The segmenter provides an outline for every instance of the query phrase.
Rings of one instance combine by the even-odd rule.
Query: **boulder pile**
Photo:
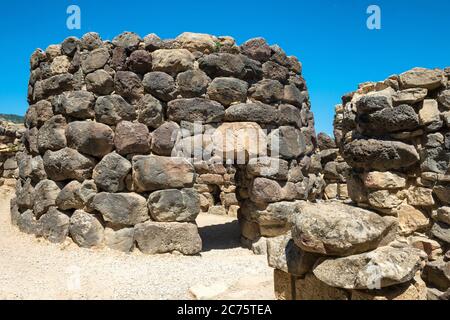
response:
[[[25,152],[18,154],[19,177],[16,197],[11,204],[12,221],[23,231],[56,242],[63,242],[68,236],[81,247],[105,246],[126,252],[137,248],[149,254],[177,251],[187,255],[199,254],[203,246],[194,220],[200,212],[238,214],[241,225],[243,240],[250,246],[261,238],[278,236],[289,229],[288,217],[294,213],[297,199],[314,199],[322,194],[323,182],[321,177],[310,172],[311,160],[316,145],[313,119],[305,80],[301,77],[302,65],[295,57],[289,56],[277,45],[269,46],[263,38],[250,39],[239,47],[231,37],[218,37],[202,34],[184,33],[172,40],[162,40],[153,33],[143,38],[134,33],[124,32],[110,41],[103,41],[97,33],[88,33],[81,38],[69,37],[60,44],[49,46],[45,51],[38,49],[32,54],[28,98],[30,105],[26,115]]]
[[[347,182],[348,193],[355,206],[329,202],[314,205],[305,203],[300,205],[290,233],[270,241],[268,245],[269,264],[275,268],[275,289],[279,299],[390,299],[420,300],[425,299],[449,299],[450,295],[450,175],[450,120],[450,69],[434,70],[415,68],[400,75],[392,76],[382,82],[361,84],[357,91],[343,96],[343,104],[336,108],[335,133],[337,144],[349,168]]]

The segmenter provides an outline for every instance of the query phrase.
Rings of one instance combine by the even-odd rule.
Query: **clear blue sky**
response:
[[[50,44],[59,43],[69,35],[80,36],[86,32],[97,31],[105,39],[110,39],[125,30],[138,32],[142,37],[149,33],[156,33],[163,38],[172,38],[185,31],[198,32],[233,36],[239,43],[256,36],[263,36],[272,44],[278,44],[290,55],[296,55],[304,64],[304,75],[308,81],[317,130],[331,133],[334,107],[344,93],[354,90],[358,83],[371,80],[381,80],[395,73],[399,73],[416,66],[443,68],[450,65],[450,0],[306,0],[212,1],[116,0],[41,0],[37,1],[2,1],[0,25],[1,41],[0,113],[24,114],[27,108],[26,95],[29,74],[28,63],[30,54],[37,47],[45,48]],[[72,4],[80,5],[82,13],[82,30],[73,31],[66,29],[66,8]],[[372,31],[366,28],[366,8],[372,4],[380,5],[382,12],[382,30]]]

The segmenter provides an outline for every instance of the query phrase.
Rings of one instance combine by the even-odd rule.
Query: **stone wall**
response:
[[[336,107],[335,136],[344,158],[351,168],[348,180],[348,192],[355,206],[329,202],[316,205],[302,204],[290,234],[269,241],[269,264],[275,268],[275,290],[280,299],[411,299],[415,300],[432,299],[450,299],[450,222],[449,218],[450,190],[448,175],[449,166],[450,110],[449,70],[430,70],[417,68],[396,76],[392,76],[383,82],[362,84],[357,91],[343,96],[343,105]]]
[[[142,39],[134,33],[126,32],[109,41],[103,41],[96,33],[88,33],[80,39],[69,37],[61,45],[51,45],[44,51],[38,49],[32,54],[28,98],[30,106],[26,115],[25,153],[18,154],[20,176],[16,199],[12,201],[12,221],[23,231],[56,242],[62,242],[68,237],[82,247],[105,246],[127,252],[136,247],[148,254],[178,251],[184,254],[198,254],[202,246],[195,220],[200,211],[236,214],[237,209],[244,242],[250,246],[262,238],[278,236],[290,228],[288,218],[296,208],[298,199],[313,200],[322,193],[323,182],[320,176],[310,173],[311,160],[315,147],[314,123],[305,82],[301,75],[302,67],[297,59],[286,55],[278,45],[269,46],[263,38],[252,39],[238,47],[232,38],[186,33],[172,40],[162,40],[152,33]]]
[[[14,124],[0,119],[0,185],[3,185],[5,182],[10,183],[15,179],[17,179],[19,175],[18,165],[16,159],[16,153],[22,151],[23,151],[22,138],[24,131],[23,125]]]

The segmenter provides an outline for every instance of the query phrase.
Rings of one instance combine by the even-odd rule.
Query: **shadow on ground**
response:
[[[203,243],[203,252],[214,250],[221,250],[237,248],[241,247],[240,240],[240,229],[239,224],[237,220],[228,222],[221,224],[217,224],[199,227],[199,233]]]

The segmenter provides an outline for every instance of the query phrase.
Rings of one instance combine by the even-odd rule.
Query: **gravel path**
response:
[[[55,245],[20,232],[9,223],[9,201],[13,192],[3,186],[0,190],[0,299],[192,299],[189,289],[196,285],[210,286],[224,283],[229,289],[220,295],[220,299],[273,299],[273,290],[272,271],[267,265],[266,256],[254,256],[250,251],[239,248],[237,223],[228,217],[200,216],[198,221],[205,249],[201,256],[189,257],[168,254],[155,256],[146,256],[137,252],[125,254],[107,249],[88,250],[80,248],[69,241],[61,245]]]

